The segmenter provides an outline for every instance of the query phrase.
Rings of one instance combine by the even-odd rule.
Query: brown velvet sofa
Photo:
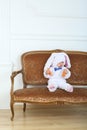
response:
[[[14,103],[23,103],[23,109],[25,112],[26,107],[26,103],[45,103],[43,104],[52,103],[66,103],[64,102],[73,103],[87,103],[87,88],[83,86],[87,86],[87,52],[75,51],[54,50],[52,50],[46,51],[48,50],[42,51],[42,50],[40,51],[32,51],[24,53],[21,57],[22,69],[18,71],[12,72],[11,79],[11,86],[10,97],[11,95],[10,106],[12,115],[11,120],[13,120],[14,116]],[[77,85],[77,87],[75,87],[73,92],[71,93],[67,92],[63,90],[59,89],[54,92],[49,92],[47,88],[42,86],[47,84],[47,79],[44,78],[43,73],[43,69],[44,65],[52,52],[65,52],[69,55],[71,62],[72,67],[71,68],[71,76],[68,80],[69,83],[73,85]],[[23,82],[23,88],[21,89],[14,90],[14,79],[18,74],[22,74]],[[28,85],[33,85],[34,87],[29,88]],[[83,87],[78,87],[81,85]]]

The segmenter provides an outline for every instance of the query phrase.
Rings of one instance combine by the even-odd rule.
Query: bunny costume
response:
[[[52,53],[51,55],[48,59],[44,67],[44,73],[43,73],[45,78],[48,78],[48,83],[47,87],[50,92],[52,92],[56,91],[57,88],[60,88],[68,92],[73,92],[73,86],[66,82],[66,78],[67,80],[71,75],[71,73],[68,68],[69,68],[71,67],[70,60],[67,54],[63,52],[59,52],[61,53]],[[52,75],[46,73],[47,71],[48,68],[52,74]],[[62,62],[64,64],[61,66],[57,66],[59,65],[57,64]],[[64,70],[67,72],[64,76],[62,75]]]

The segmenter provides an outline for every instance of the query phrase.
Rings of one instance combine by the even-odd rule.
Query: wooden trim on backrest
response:
[[[43,76],[43,68],[46,61],[50,55],[51,53],[56,52],[64,52],[68,54],[70,58],[72,67],[71,68],[70,70],[72,75],[71,76],[70,80],[69,78],[68,81],[69,83],[77,85],[87,85],[87,52],[77,51],[72,51],[66,50],[68,51],[57,49],[55,50],[45,50],[33,51],[27,52],[23,54],[22,54],[21,58],[22,66],[23,76],[23,80],[25,84],[47,84],[47,78],[46,80]]]

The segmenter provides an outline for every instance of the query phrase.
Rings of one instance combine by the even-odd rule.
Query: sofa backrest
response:
[[[23,80],[25,84],[40,84],[38,85],[43,84],[41,85],[47,84],[47,80],[48,79],[44,78],[43,73],[43,69],[45,64],[47,60],[51,54],[51,53],[56,52],[64,52],[68,54],[71,62],[71,66],[70,70],[71,72],[71,76],[68,80],[68,82],[74,85],[87,85],[87,52],[73,51],[56,50],[44,51],[40,50],[42,51],[32,51],[24,53],[21,57],[22,64]]]

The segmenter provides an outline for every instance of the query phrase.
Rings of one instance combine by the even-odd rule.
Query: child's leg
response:
[[[54,80],[49,79],[48,82],[48,83],[47,87],[50,92],[52,92],[56,91],[57,87],[57,86],[54,81]]]
[[[66,84],[67,86],[66,91],[69,92],[73,92],[73,86],[67,83]]]
[[[60,88],[68,92],[73,92],[73,86],[65,82],[63,84],[62,82],[59,86],[59,88]]]

